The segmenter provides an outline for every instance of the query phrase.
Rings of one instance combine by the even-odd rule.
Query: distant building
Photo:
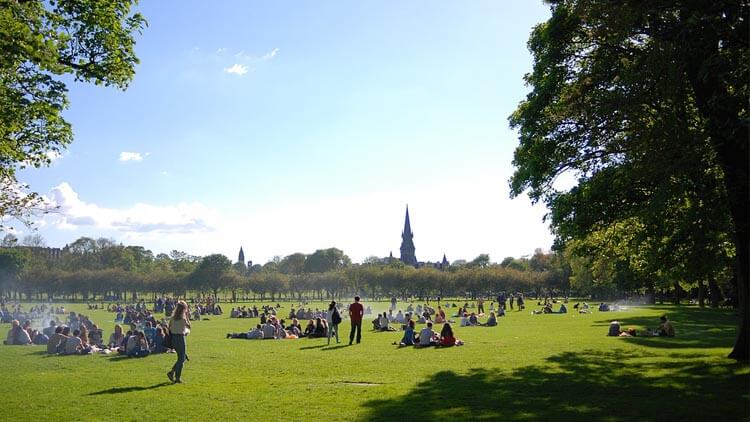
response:
[[[415,253],[415,247],[413,241],[413,233],[411,229],[408,206],[407,204],[406,211],[405,222],[401,237],[402,237],[402,241],[400,249],[401,254],[400,259],[404,264],[416,267],[419,265]]]
[[[58,248],[44,247],[22,246],[18,246],[18,248],[28,250],[34,255],[48,259],[55,260],[60,259],[64,252],[67,252],[67,244],[64,249]]]
[[[407,204],[404,228],[401,235],[402,239],[400,250],[401,252],[400,261],[407,265],[413,266],[417,268],[424,267],[431,267],[442,270],[446,269],[451,265],[444,254],[441,262],[421,262],[417,260],[415,252],[415,246],[413,240],[414,235],[411,229],[410,218]],[[383,261],[390,262],[394,259],[391,251],[389,258],[385,258]]]
[[[245,257],[244,252],[242,246],[241,246],[239,251],[238,258],[238,263],[245,265]]]

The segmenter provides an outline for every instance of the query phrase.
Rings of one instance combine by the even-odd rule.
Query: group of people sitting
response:
[[[497,321],[497,317],[495,312],[491,312],[486,322],[482,323],[479,319],[479,317],[476,313],[472,312],[471,314],[465,313],[461,316],[460,325],[462,327],[483,326],[492,327],[498,325]]]
[[[286,324],[285,320],[279,319],[275,316],[271,315],[253,328],[247,332],[233,333],[227,333],[227,338],[240,339],[296,339],[305,337],[314,338],[324,338],[328,336],[329,326],[329,322],[324,318],[319,317],[309,320],[307,325],[303,330],[297,318],[293,318],[290,324]]]
[[[675,337],[675,331],[671,322],[666,315],[660,316],[660,325],[655,329],[648,329],[641,335],[649,337],[655,336],[662,337]],[[633,337],[638,335],[636,329],[631,327],[624,331],[621,328],[619,321],[612,321],[609,327],[608,336]]]
[[[453,346],[459,346],[465,343],[461,340],[456,339],[450,323],[445,323],[442,328],[440,334],[434,331],[432,322],[427,322],[426,326],[417,333],[415,327],[415,322],[411,319],[405,328],[404,335],[399,344],[400,347],[408,346],[423,347],[437,346],[438,347],[442,346],[446,347]]]

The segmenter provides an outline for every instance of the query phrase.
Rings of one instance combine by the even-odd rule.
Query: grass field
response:
[[[0,346],[1,406],[0,420],[165,420],[182,416],[187,420],[456,420],[606,420],[617,421],[680,420],[748,420],[750,406],[750,367],[726,359],[735,335],[735,320],[731,310],[711,310],[688,306],[653,306],[608,313],[532,315],[528,311],[514,312],[499,320],[499,327],[456,328],[456,336],[466,342],[466,346],[437,349],[398,348],[391,343],[400,339],[402,333],[371,333],[365,320],[362,345],[327,345],[324,339],[263,341],[225,339],[226,332],[247,331],[258,319],[231,319],[226,315],[195,322],[188,343],[189,360],[183,374],[184,384],[170,385],[164,375],[175,360],[175,354],[153,355],[141,360],[108,355],[70,356],[47,356],[43,346]],[[677,338],[614,338],[605,336],[610,321],[617,318],[624,327],[655,327],[662,313],[668,313],[677,330]],[[84,305],[67,305],[68,309],[83,312],[105,329],[104,339],[110,335],[114,315],[103,311],[84,311]],[[342,334],[349,335],[348,321],[343,321]],[[0,324],[3,337],[10,324]],[[376,312],[387,305],[371,304]]]

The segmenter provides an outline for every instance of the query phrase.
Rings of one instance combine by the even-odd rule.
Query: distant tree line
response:
[[[503,291],[555,296],[577,295],[613,299],[636,295],[684,297],[691,288],[695,294],[698,285],[687,280],[651,277],[621,271],[621,256],[599,255],[595,258],[582,258],[571,251],[545,253],[539,248],[529,257],[507,257],[499,263],[492,263],[488,254],[482,254],[470,261],[458,260],[444,269],[427,266],[419,268],[408,266],[393,258],[368,257],[360,264],[353,264],[348,256],[337,248],[321,249],[310,254],[296,253],[247,268],[244,263],[232,263],[227,257],[217,254],[201,257],[175,250],[167,254],[155,254],[141,246],[126,246],[105,238],[80,237],[57,256],[47,253],[44,240],[38,235],[19,240],[8,234],[0,246],[0,295],[27,300],[67,299],[72,300],[97,300],[112,299],[130,301],[158,296],[211,296],[234,300],[250,298],[263,301],[314,299],[324,300],[357,294],[373,299],[395,297],[466,297],[491,296]],[[718,291],[711,298],[722,297],[722,290],[732,290],[729,270],[710,281]]]

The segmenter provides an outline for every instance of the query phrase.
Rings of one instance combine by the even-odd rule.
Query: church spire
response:
[[[242,247],[241,245],[239,252],[238,259],[238,263],[245,265],[245,257],[244,252]]]
[[[406,210],[405,221],[403,234],[405,234],[409,236],[413,236],[413,234],[411,230],[409,212],[408,205],[407,203]]]
[[[400,260],[408,265],[417,266],[418,262],[415,255],[415,247],[413,241],[413,233],[411,229],[408,206],[407,204],[404,228],[402,235],[402,243],[400,249],[401,255]]]

